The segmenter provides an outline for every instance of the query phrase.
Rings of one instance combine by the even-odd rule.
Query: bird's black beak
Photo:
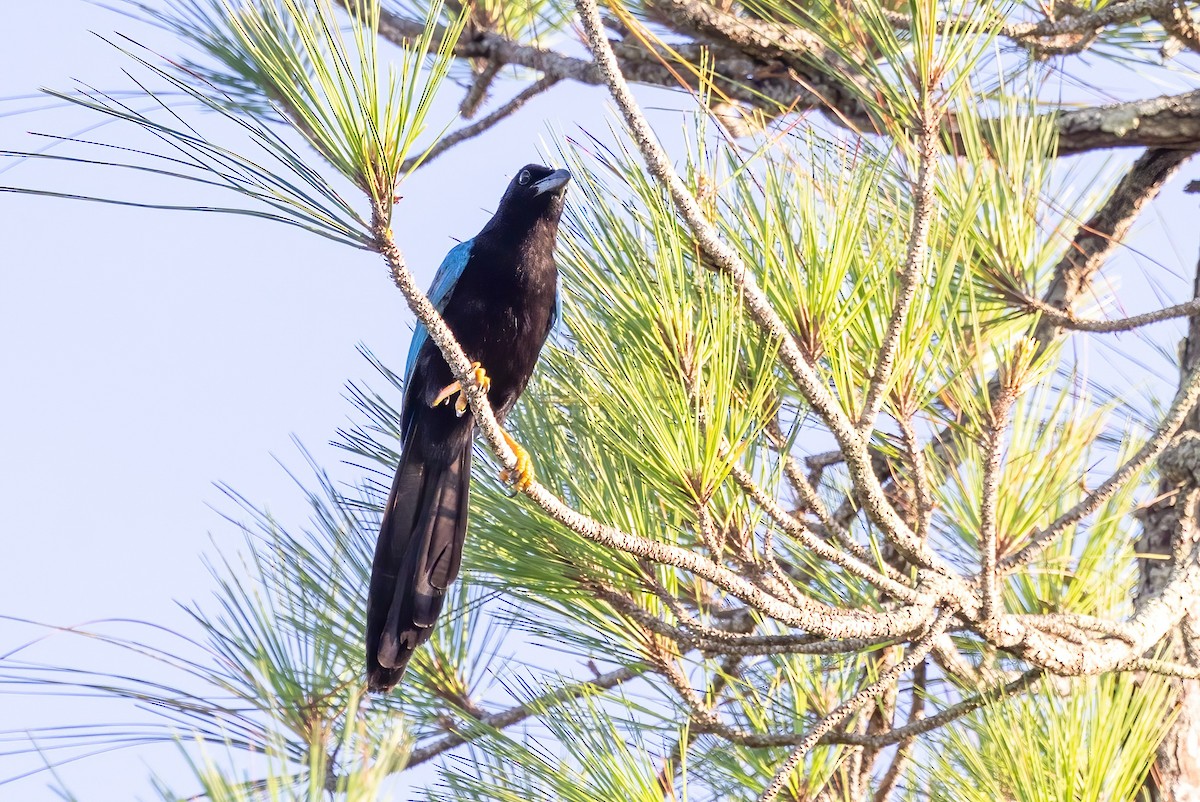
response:
[[[539,196],[548,192],[556,192],[564,188],[571,179],[571,175],[569,171],[565,169],[558,169],[545,178],[542,179],[532,185],[535,196]]]

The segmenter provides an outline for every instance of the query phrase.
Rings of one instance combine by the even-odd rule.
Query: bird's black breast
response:
[[[553,258],[553,231],[547,243],[534,236],[517,243],[481,235],[475,239],[470,256],[441,314],[471,361],[479,361],[491,381],[489,399],[499,418],[503,420],[527,385],[550,328],[556,305],[557,271]],[[454,380],[434,341],[427,339],[420,350],[405,406],[415,401],[426,403]],[[451,403],[438,408],[446,419],[432,426],[430,434],[453,441],[470,436],[469,417],[455,420]]]
[[[443,314],[470,358],[481,363],[491,380],[490,400],[501,418],[508,412],[528,383],[549,330],[556,301],[557,273],[550,248],[538,249],[505,247],[506,243],[492,243],[486,239],[476,242],[471,258]]]

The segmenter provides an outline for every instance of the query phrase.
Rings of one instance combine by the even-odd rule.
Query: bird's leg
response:
[[[500,476],[501,480],[506,483],[511,482],[514,491],[521,492],[534,480],[534,474],[531,457],[526,450],[505,431],[501,431],[506,442],[516,455],[517,461],[515,469],[511,471],[507,470],[501,471]]]
[[[429,406],[435,407],[443,403],[456,394],[459,396],[455,403],[455,412],[460,417],[464,414],[468,406],[467,397],[461,382],[457,380],[442,389]],[[480,387],[486,393],[490,388],[491,381],[479,362],[472,362],[474,385]]]

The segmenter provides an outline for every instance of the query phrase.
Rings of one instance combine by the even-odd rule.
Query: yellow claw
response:
[[[430,405],[435,407],[443,403],[456,394],[458,395],[454,406],[456,414],[460,417],[465,413],[468,407],[468,401],[461,382],[456,380],[442,389]],[[485,393],[489,391],[491,381],[479,362],[472,362],[473,385],[480,387]]]
[[[527,451],[506,432],[502,432],[505,440],[517,457],[517,463],[514,471],[504,470],[500,472],[500,479],[506,483],[511,483],[514,491],[518,492],[522,491],[531,484],[534,478],[534,472],[531,458]]]

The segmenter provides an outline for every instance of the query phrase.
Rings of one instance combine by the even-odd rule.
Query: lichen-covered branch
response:
[[[891,317],[873,369],[871,382],[856,426],[864,436],[869,436],[884,402],[892,376],[895,357],[900,345],[903,330],[925,267],[929,232],[934,210],[934,193],[939,125],[942,115],[933,105],[931,99],[935,87],[921,87],[922,97],[916,138],[918,171],[913,193],[913,211],[904,264]]]

